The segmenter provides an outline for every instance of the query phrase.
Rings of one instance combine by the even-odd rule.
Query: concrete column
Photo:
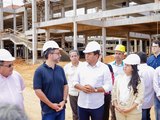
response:
[[[16,13],[14,13],[13,16],[13,26],[14,34],[16,34],[16,28],[17,30],[16,23]]]
[[[46,34],[45,32],[46,37],[46,41],[48,41],[50,38],[50,33],[49,29],[46,29]]]
[[[0,45],[1,45],[0,48],[3,49],[4,47],[4,42],[1,38]]]
[[[73,30],[74,28],[73,33],[74,31],[73,35],[74,34],[73,38],[73,42],[74,50],[77,50],[77,24],[75,20],[73,22]],[[74,17],[78,16],[77,15],[76,11],[77,7],[77,0],[73,0],[73,9]]]
[[[36,1],[34,0],[32,0],[32,62],[34,65],[37,59],[37,36],[36,29],[36,25],[35,25],[37,21],[37,8]]]
[[[104,59],[106,55],[106,28],[103,27],[102,30],[102,55]]]
[[[134,52],[137,52],[137,41],[138,40],[134,39]]]
[[[103,27],[102,30],[102,52],[103,60],[105,58],[106,54],[106,28]],[[102,0],[101,3],[102,1],[102,11],[105,11],[106,9],[106,0]],[[102,21],[103,22],[106,20],[103,18]]]
[[[24,47],[24,52],[25,50],[24,54],[25,52],[24,57],[26,60],[28,57],[28,51],[27,47]]]
[[[118,41],[119,44],[122,44],[122,40],[120,38]]]
[[[45,0],[45,21],[48,21],[49,20],[49,16],[50,6],[50,0]]]
[[[53,19],[53,3],[50,3],[50,19]]]
[[[2,35],[1,35],[3,31],[4,27],[3,26],[3,0],[0,0],[0,47],[3,48],[2,37]]]
[[[87,45],[88,41],[88,35],[86,34],[84,35],[85,41],[85,47]]]
[[[4,28],[3,25],[3,0],[0,0],[0,32],[2,32]]]
[[[18,45],[14,44],[14,57],[17,58],[17,46]]]
[[[25,8],[24,13],[24,31],[27,31],[28,29],[28,19],[27,8]]]
[[[64,49],[65,47],[65,34],[62,34],[61,44],[61,48]]]
[[[61,13],[61,17],[64,18],[65,16],[65,10],[64,6],[62,6]]]
[[[151,55],[152,51],[151,49],[152,43],[151,35],[150,34],[149,45],[149,55]]]
[[[131,46],[130,42],[129,31],[127,34],[127,55],[131,54],[130,53],[130,46]]]
[[[142,48],[143,47],[142,44],[142,40],[140,40],[139,43],[139,51],[143,51]]]
[[[45,21],[48,21],[49,20],[49,16],[50,6],[50,0],[45,0]]]

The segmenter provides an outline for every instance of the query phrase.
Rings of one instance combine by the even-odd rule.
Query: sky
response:
[[[4,8],[6,6],[12,5],[12,3],[15,5],[23,5],[23,0],[3,0],[3,4]]]

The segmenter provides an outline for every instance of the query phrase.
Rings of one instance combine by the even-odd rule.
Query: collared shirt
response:
[[[75,89],[73,84],[75,76],[78,68],[81,67],[82,63],[82,62],[79,61],[78,65],[76,66],[72,65],[72,63],[71,62],[65,65],[64,68],[65,74],[68,82],[69,90],[69,95],[76,96],[78,96],[78,90],[76,88]]]
[[[145,62],[145,64],[142,64],[138,65],[139,75],[141,80],[143,81],[144,85],[144,90],[145,88],[144,93],[144,98],[142,106],[143,109],[147,109],[152,107],[154,99],[154,92],[153,85],[154,71],[155,71],[152,67],[148,66]]]
[[[98,61],[95,66],[91,66],[86,62],[85,61],[80,69],[78,69],[76,77],[74,83],[74,85],[79,84],[83,85],[81,86],[88,85],[89,85],[93,87],[94,88],[103,87],[106,92],[107,92],[111,91],[112,87],[112,80],[110,72],[108,66],[103,63],[99,61]],[[92,109],[96,109],[100,107],[104,104],[104,93],[94,93],[88,94],[82,91],[80,91],[78,99],[78,106],[82,107],[83,108]]]
[[[62,67],[58,65],[55,65],[54,69],[48,66],[48,65],[44,63],[36,69],[33,80],[33,86],[34,90],[39,89],[43,90],[42,91],[46,96],[52,103],[58,103],[62,101],[63,101],[64,91],[64,85],[67,85],[67,82],[64,71]],[[47,105],[42,101],[41,100],[41,104],[42,112],[45,113],[51,113],[56,111],[54,110]]]
[[[115,63],[117,62],[114,61],[110,63],[108,63],[112,66],[114,74],[115,77],[121,74],[124,74],[124,69],[123,71],[124,64],[122,60],[122,64],[119,65]]]
[[[6,77],[5,77],[0,74],[0,103],[5,103],[18,105],[21,109],[24,109],[23,98],[22,91],[24,90],[25,86],[23,80],[21,76],[18,72],[14,71],[13,72],[10,76]]]
[[[159,65],[160,67],[160,53],[157,57],[153,55],[150,56],[147,60],[147,65],[148,65],[154,68],[155,70]]]
[[[153,85],[154,89],[156,93],[156,96],[159,97],[160,97],[160,67],[157,67],[155,71]]]

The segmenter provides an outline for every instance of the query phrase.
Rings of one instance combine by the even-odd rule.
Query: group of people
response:
[[[33,81],[33,88],[36,94],[40,100],[42,120],[65,120],[65,109],[68,95],[73,117],[73,120],[109,120],[110,114],[111,112],[111,120],[150,120],[150,110],[153,105],[154,100],[155,112],[156,120],[160,120],[160,41],[157,40],[152,42],[152,50],[153,54],[147,59],[147,55],[143,52],[139,52],[136,54],[131,54],[124,58],[125,50],[125,46],[118,44],[115,49],[115,61],[108,64],[103,63],[100,59],[101,55],[101,48],[100,44],[94,41],[88,43],[84,51],[85,57],[85,62],[79,61],[79,54],[77,50],[70,50],[69,55],[71,62],[67,64],[63,68],[56,64],[60,61],[61,55],[61,51],[58,44],[54,41],[48,41],[44,44],[43,49],[43,54],[45,59],[44,63],[37,68],[34,74]],[[1,87],[0,96],[0,104],[4,103],[11,104],[18,106],[23,112],[24,110],[22,92],[25,87],[23,80],[20,74],[13,70],[13,62],[15,59],[8,51],[4,49],[0,49],[0,89]],[[1,119],[1,113],[0,116]]]

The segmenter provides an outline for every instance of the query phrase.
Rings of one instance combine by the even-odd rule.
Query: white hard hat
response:
[[[126,59],[123,60],[125,64],[136,65],[140,64],[140,57],[136,54],[131,54],[127,56]]]
[[[43,52],[44,52],[49,48],[53,48],[51,49],[55,48],[59,48],[59,45],[54,41],[49,41],[45,42],[45,44],[43,46]]]
[[[8,50],[4,49],[0,49],[0,61],[14,61],[15,59]]]
[[[87,53],[93,52],[98,50],[102,51],[101,50],[100,44],[95,41],[91,41],[93,42],[89,42],[86,47],[84,51],[82,52]]]

